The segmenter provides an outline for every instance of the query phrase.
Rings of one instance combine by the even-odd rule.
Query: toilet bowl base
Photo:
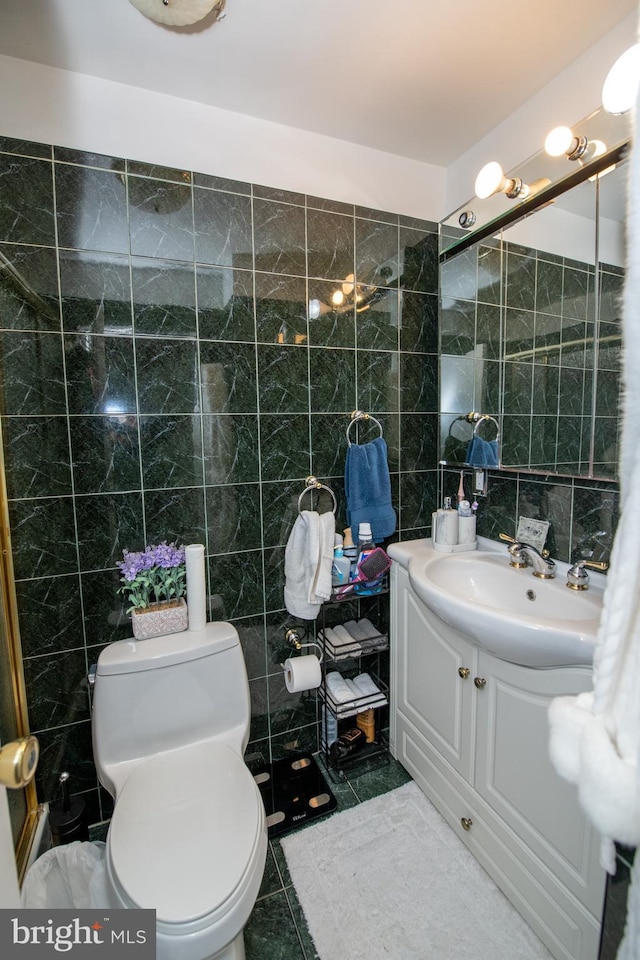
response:
[[[244,936],[242,930],[237,937],[221,951],[217,952],[210,960],[246,960],[244,945]]]

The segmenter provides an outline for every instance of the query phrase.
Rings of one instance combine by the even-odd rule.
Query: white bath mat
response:
[[[551,960],[551,955],[414,782],[410,783],[284,838],[281,842],[298,897],[321,960]]]

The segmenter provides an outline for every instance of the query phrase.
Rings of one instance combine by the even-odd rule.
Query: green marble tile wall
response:
[[[240,633],[249,672],[253,712],[250,751],[269,760],[295,744],[316,747],[316,698],[288,694],[283,682],[283,556],[305,477],[312,473],[331,485],[339,500],[339,523],[344,517],[342,478],[349,413],[357,407],[375,414],[385,426],[400,537],[423,535],[434,502],[437,479],[437,225],[265,187],[45,145],[0,138],[0,335],[1,417],[13,552],[31,729],[39,735],[42,751],[37,783],[41,801],[55,796],[59,771],[69,769],[75,792],[85,792],[94,822],[109,814],[109,800],[98,788],[92,761],[87,669],[105,643],[128,636],[115,564],[122,551],[163,539],[206,544],[211,618],[232,620]],[[349,276],[377,291],[368,309],[333,305],[332,297]]]

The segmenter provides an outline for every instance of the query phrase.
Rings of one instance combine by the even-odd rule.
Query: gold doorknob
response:
[[[474,679],[474,683],[477,689],[483,689],[486,685],[486,679],[481,677],[475,677]]]
[[[473,823],[472,819],[463,817],[461,819],[461,824],[464,830],[468,831],[470,830]]]
[[[35,736],[29,735],[6,744],[0,747],[0,784],[8,788],[19,789],[27,785],[35,774],[39,756],[39,743]]]
[[[459,667],[458,670],[458,675],[463,679],[469,678],[468,677],[470,673],[470,669],[465,667]]]

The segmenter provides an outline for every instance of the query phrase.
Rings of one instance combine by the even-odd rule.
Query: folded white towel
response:
[[[345,625],[338,625],[334,628],[334,632],[338,639],[339,643],[343,645],[352,644],[356,641],[355,640],[354,636],[346,629]]]
[[[357,622],[360,628],[364,633],[366,638],[369,639],[380,636],[380,631],[368,618],[363,618]]]
[[[348,632],[353,639],[361,640],[366,638],[364,632],[360,628],[358,622],[354,620],[350,620],[343,624],[344,629]]]
[[[363,695],[373,695],[381,693],[381,692],[368,673],[362,673],[354,678],[354,682]]]
[[[333,700],[338,703],[342,704],[351,703],[359,695],[355,689],[354,684],[349,682],[338,672],[334,671],[326,674],[326,685]]]
[[[318,639],[321,641],[324,639],[324,642],[328,644],[334,648],[340,645],[340,640],[333,629],[329,627],[325,627],[319,635]]]
[[[365,710],[373,706],[387,702],[385,696],[366,672],[355,677],[353,682],[361,697],[367,696],[367,703],[360,709]]]
[[[335,530],[335,518],[332,512],[328,512],[321,515],[314,511],[302,511],[297,517],[290,534],[285,550],[285,577],[284,600],[287,611],[292,615],[307,620],[315,619],[319,612],[321,604],[331,596],[331,568]]]
[[[322,631],[325,641],[329,647],[333,656],[339,659],[345,659],[351,657],[356,657],[360,655],[362,651],[362,647],[348,632],[339,625],[335,628],[326,628]]]

